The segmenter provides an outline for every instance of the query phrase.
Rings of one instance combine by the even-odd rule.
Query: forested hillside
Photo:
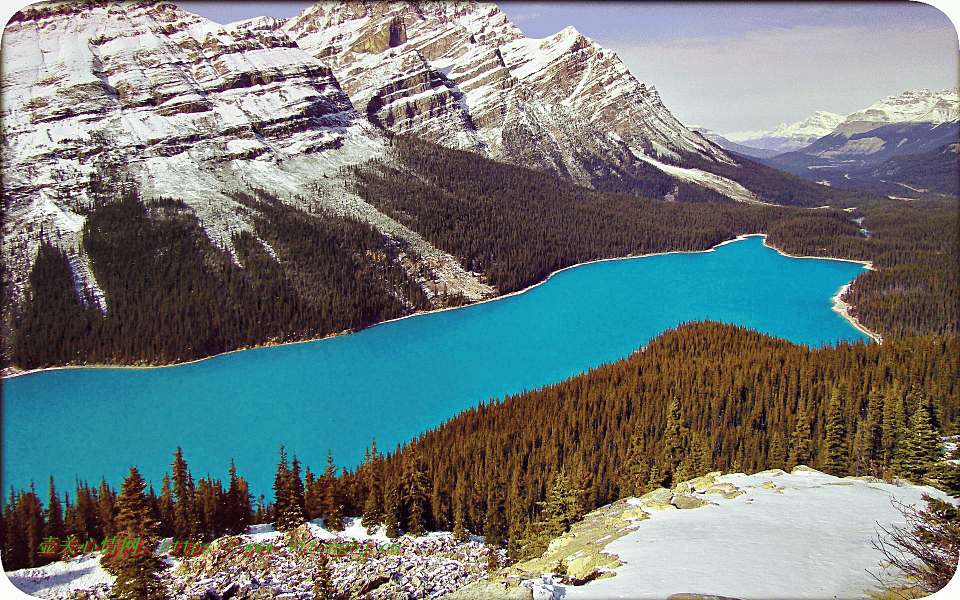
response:
[[[107,313],[102,313],[90,300],[77,297],[66,257],[50,245],[42,246],[30,278],[30,294],[21,311],[14,313],[13,363],[23,368],[68,364],[112,363],[121,364],[182,362],[244,347],[316,338],[370,325],[430,307],[421,290],[395,261],[401,246],[366,224],[322,215],[308,215],[260,191],[257,198],[239,193],[236,199],[254,211],[255,233],[272,247],[273,255],[248,231],[233,234],[239,265],[225,252],[214,247],[198,225],[194,213],[182,202],[163,199],[143,202],[132,192],[114,202],[107,202],[90,211],[84,228],[84,245],[106,299]]]
[[[120,199],[104,195],[88,215],[82,239],[106,301],[105,315],[88,299],[78,297],[67,258],[48,244],[42,246],[30,277],[27,301],[10,311],[14,337],[8,351],[12,364],[23,369],[69,364],[166,364],[196,359],[244,347],[319,338],[432,308],[421,285],[402,263],[405,243],[354,220],[296,209],[264,190],[233,193],[233,199],[250,211],[254,230],[233,233],[234,258],[211,244],[188,205],[167,199],[142,201],[129,189]],[[351,174],[358,194],[378,209],[452,255],[504,295],[543,281],[552,272],[584,261],[661,252],[704,250],[739,234],[767,232],[770,244],[789,254],[871,260],[878,270],[858,277],[847,298],[863,325],[885,336],[958,334],[957,207],[934,202],[908,204],[866,196],[854,211],[717,203],[702,188],[679,186],[678,203],[589,190],[541,172],[487,160],[472,153],[447,149],[414,138],[393,136],[394,166],[375,162]],[[442,301],[453,306],[463,301],[454,295]],[[855,197],[845,193],[830,198],[845,202]]]
[[[185,541],[208,540],[258,522],[271,522],[285,531],[308,519],[323,517],[328,528],[337,531],[344,516],[361,516],[366,527],[385,525],[388,536],[439,529],[486,535],[489,544],[507,544],[514,559],[536,553],[583,513],[624,496],[634,495],[712,470],[754,472],[762,469],[806,464],[836,475],[904,476],[919,483],[934,475],[955,493],[960,492],[958,469],[941,471],[933,466],[939,455],[938,435],[956,434],[960,425],[960,342],[956,339],[919,338],[811,349],[728,324],[690,323],[662,334],[642,351],[563,382],[472,408],[384,457],[373,444],[362,466],[338,476],[333,457],[316,473],[280,448],[272,504],[254,503],[251,490],[231,465],[228,486],[209,476],[195,482],[179,448],[173,455],[170,479],[165,478],[158,495],[150,485],[147,500],[160,525],[158,534]],[[4,568],[14,569],[50,561],[36,551],[43,536],[99,540],[117,532],[117,493],[104,481],[96,488],[79,481],[73,495],[61,495],[51,480],[46,505],[36,490],[10,492],[2,518]]]

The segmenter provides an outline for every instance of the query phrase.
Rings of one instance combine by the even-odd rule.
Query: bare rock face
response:
[[[373,123],[395,132],[415,134],[451,147],[479,152],[492,158],[551,172],[588,186],[600,175],[630,168],[639,155],[674,163],[691,154],[712,160],[730,161],[724,154],[678,122],[663,105],[655,89],[637,81],[616,56],[570,27],[546,39],[527,39],[494,5],[471,2],[438,2],[404,3],[367,2],[343,4],[318,4],[282,26],[303,50],[329,63],[356,108]]]
[[[237,185],[242,166],[253,163],[277,165],[288,156],[322,152],[342,146],[357,115],[329,68],[301,50],[267,18],[224,27],[161,2],[91,2],[36,4],[16,14],[4,32],[1,110],[7,233],[4,237],[4,258],[12,268],[12,293],[20,295],[26,270],[36,251],[40,235],[22,235],[41,228],[76,258],[75,272],[83,288],[97,290],[80,245],[83,211],[93,200],[93,188],[102,183],[114,188],[127,176],[140,183],[146,196],[177,196],[193,205],[215,244],[229,248],[230,232],[247,227],[221,192]]]
[[[186,201],[215,245],[232,253],[232,233],[251,229],[249,212],[229,198],[228,192],[253,187],[269,189],[290,204],[372,223],[387,235],[410,243],[409,262],[450,281],[450,291],[475,300],[495,293],[448,254],[431,246],[422,237],[379,212],[354,194],[341,174],[343,169],[384,155],[384,137],[355,108],[326,63],[302,50],[280,27],[284,22],[264,17],[223,26],[179,9],[172,4],[142,0],[120,3],[95,0],[86,2],[35,4],[16,14],[5,31],[2,73],[2,148],[5,209],[3,248],[7,293],[20,299],[42,236],[67,252],[78,289],[85,290],[107,310],[81,241],[85,210],[93,204],[100,189],[115,197],[125,181],[134,182],[145,198],[162,196]],[[404,24],[397,20],[382,44],[405,44]]]

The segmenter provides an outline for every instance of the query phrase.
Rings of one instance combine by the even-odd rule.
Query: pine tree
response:
[[[895,390],[891,393],[885,394],[883,400],[883,413],[882,442],[884,453],[884,465],[898,472],[902,471],[903,464],[903,443],[906,430],[906,420],[903,395]]]
[[[302,503],[302,494],[298,497],[298,487],[302,486],[299,480],[299,472],[296,477],[288,465],[284,446],[280,446],[280,460],[273,488],[275,496],[274,507],[275,528],[279,531],[288,531],[294,529],[304,522]]]
[[[208,474],[207,478],[200,479],[197,485],[196,496],[196,502],[201,524],[200,530],[205,538],[218,538],[225,530],[223,522],[223,512],[225,496],[220,480],[213,480]]]
[[[554,478],[554,483],[545,500],[537,503],[541,508],[540,518],[533,523],[534,537],[528,545],[527,552],[528,556],[540,554],[544,551],[551,540],[563,534],[580,515],[580,508],[579,495],[582,490],[574,489],[570,484],[570,480],[563,469]]]
[[[384,501],[385,511],[384,521],[385,527],[385,534],[388,538],[395,539],[401,535],[400,524],[400,518],[401,504],[400,495],[395,481],[390,477],[387,481]]]
[[[254,515],[251,503],[252,496],[249,491],[248,483],[238,475],[232,458],[229,471],[230,482],[227,494],[227,521],[226,526],[229,532],[235,535],[245,533],[248,527],[252,524]]]
[[[4,508],[4,522],[6,526],[3,546],[4,552],[2,556],[4,569],[9,571],[21,569],[30,566],[29,559],[28,545],[25,528],[21,519],[20,508],[20,495],[15,492],[13,487],[11,487],[9,500]]]
[[[111,489],[103,477],[100,484],[97,497],[97,507],[98,519],[105,536],[110,537],[116,534],[115,518],[117,514],[116,501],[116,495],[115,491]]]
[[[295,454],[290,469],[290,487],[292,491],[292,495],[293,501],[300,513],[301,519],[306,520],[305,493],[305,489],[301,474],[300,463]]]
[[[663,435],[662,448],[659,461],[661,473],[664,477],[664,485],[669,487],[678,480],[674,472],[680,464],[687,443],[688,431],[683,422],[679,398],[674,398],[668,406],[666,424]]]
[[[417,537],[426,533],[428,496],[427,495],[427,479],[421,468],[418,454],[409,451],[404,457],[403,473],[401,482],[402,490],[402,509],[406,517],[406,530]]]
[[[527,543],[526,532],[529,522],[527,493],[523,471],[517,470],[513,475],[507,501],[508,507],[507,526],[508,548],[508,558],[513,561],[519,560],[523,554],[524,547]]]
[[[175,453],[172,465],[173,479],[173,493],[175,497],[174,508],[174,530],[173,534],[174,548],[179,548],[181,553],[190,544],[200,541],[200,533],[198,513],[195,500],[195,486],[186,462],[183,457],[182,449],[178,447]]]
[[[454,519],[454,525],[453,534],[456,541],[463,543],[469,539],[469,532],[466,525],[466,493],[463,478],[458,478],[455,488],[454,495],[454,505],[453,509]]]
[[[922,482],[925,477],[942,457],[942,447],[939,440],[939,435],[932,423],[930,403],[928,398],[924,396],[918,400],[916,409],[910,419],[909,426],[903,444],[903,468],[908,477],[917,482]]]
[[[64,521],[61,504],[54,483],[52,475],[49,482],[49,500],[46,512],[46,525],[44,533],[45,538],[53,537],[59,539],[65,537]]]
[[[327,465],[324,473],[321,479],[323,491],[321,509],[321,515],[324,520],[324,527],[330,531],[342,531],[345,526],[343,519],[343,501],[339,482],[336,476],[336,468],[333,461],[332,451],[328,450]]]
[[[161,537],[170,537],[174,536],[175,508],[169,473],[165,473],[162,481],[161,494],[159,499],[161,519],[160,533]]]
[[[768,463],[770,468],[785,468],[787,460],[787,452],[784,443],[783,437],[779,431],[775,431],[771,434],[770,443],[770,448],[768,456]],[[704,471],[704,473],[709,470],[708,466]]]
[[[151,514],[151,508],[144,493],[145,483],[136,468],[132,466],[130,473],[121,486],[121,491],[117,500],[118,508],[117,522],[118,536],[127,539],[138,539],[141,543],[135,551],[120,553],[114,556],[104,556],[101,562],[105,569],[116,576],[116,580],[110,596],[122,599],[157,600],[167,598],[166,590],[156,574],[165,567],[164,563],[153,554],[158,541],[158,526]]]
[[[827,414],[822,467],[826,473],[838,476],[847,475],[849,470],[849,460],[846,442],[846,432],[841,401],[838,389],[833,391]]]
[[[30,491],[20,494],[17,513],[24,532],[27,545],[28,566],[35,567],[43,565],[50,561],[50,557],[44,557],[40,552],[45,526],[43,516],[43,507],[35,491],[33,483],[31,481]]]
[[[366,471],[368,476],[368,493],[364,504],[361,524],[365,527],[368,534],[372,534],[376,527],[384,523],[384,500],[383,477],[383,460],[376,450],[375,439],[367,463]]]
[[[502,482],[497,481],[493,481],[488,490],[487,497],[487,508],[484,523],[483,533],[485,537],[485,544],[495,548],[500,546],[507,533],[507,525],[505,517],[503,487]]]
[[[797,410],[797,418],[794,430],[791,439],[790,451],[788,458],[788,468],[792,469],[795,466],[809,462],[811,458],[810,447],[812,443],[811,426],[808,412],[804,403],[801,403]]]
[[[863,446],[864,450],[863,461],[868,465],[873,465],[883,460],[883,398],[878,390],[874,390],[869,394],[865,425]]]
[[[98,519],[97,510],[96,495],[85,482],[81,484],[78,480],[77,485],[76,507],[77,523],[77,529],[76,534],[78,538],[83,541],[92,540],[103,540],[106,536]]]
[[[649,482],[649,476],[650,470],[644,438],[639,431],[634,431],[628,451],[628,457],[620,483],[621,490],[624,495],[639,496],[644,492]]]

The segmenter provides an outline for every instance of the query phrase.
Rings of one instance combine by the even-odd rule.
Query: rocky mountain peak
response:
[[[310,206],[370,222],[451,267],[451,279],[471,279],[451,259],[352,194],[339,175],[342,169],[385,154],[382,130],[416,135],[441,144],[552,173],[587,186],[628,176],[640,161],[680,164],[688,156],[733,163],[724,153],[674,119],[653,88],[637,81],[615,54],[569,27],[545,39],[528,39],[495,5],[475,2],[320,2],[288,21],[263,17],[222,25],[189,13],[167,2],[87,0],[79,3],[37,3],[16,14],[4,31],[1,113],[7,217],[3,249],[10,292],[20,297],[42,233],[70,255],[78,289],[99,293],[81,242],[84,216],[99,189],[132,180],[145,197],[174,197],[187,202],[216,246],[231,253],[234,233],[251,230],[248,214],[230,199],[230,191],[266,185],[293,203],[312,197]]]
[[[584,165],[615,161],[620,167],[633,162],[635,153],[675,162],[685,154],[696,154],[712,160],[730,160],[684,127],[667,111],[655,90],[642,89],[615,54],[583,36],[572,26],[544,39],[528,39],[494,5],[472,2],[366,3],[351,5],[317,5],[287,22],[284,28],[303,50],[328,63],[356,108],[374,124],[399,133],[412,133],[451,147],[472,150],[497,159],[553,172],[590,186],[592,175]]]

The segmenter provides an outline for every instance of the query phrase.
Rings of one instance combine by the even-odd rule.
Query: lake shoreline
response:
[[[469,304],[424,311],[419,311],[393,319],[378,322],[365,328],[355,331],[348,330],[320,337],[288,342],[269,342],[249,347],[240,348],[192,360],[158,364],[136,364],[132,365],[102,364],[68,365],[27,370],[22,370],[15,367],[4,367],[0,376],[0,381],[43,372],[63,370],[88,369],[108,369],[139,370],[168,368],[194,364],[235,353],[250,350],[316,342],[371,329],[378,326],[420,316],[471,307],[520,295],[546,283],[557,274],[572,269],[587,265],[605,262],[636,259],[675,254],[688,254],[712,252],[719,247],[758,236],[764,238],[763,246],[773,250],[788,258],[830,260],[862,264],[866,270],[874,270],[872,262],[830,257],[804,256],[791,255],[768,243],[768,234],[764,233],[738,234],[734,239],[721,242],[705,250],[691,251],[680,250],[598,259],[575,264],[552,272],[544,279],[521,290],[477,301]],[[839,299],[852,284],[845,284],[832,298],[834,311],[848,322],[856,329],[878,343],[882,343],[882,337],[866,328],[849,312],[852,306]]]

